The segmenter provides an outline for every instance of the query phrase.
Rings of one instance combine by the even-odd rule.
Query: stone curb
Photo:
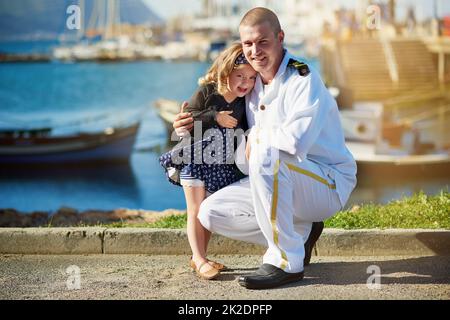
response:
[[[0,228],[0,253],[37,254],[75,254],[94,253],[99,254],[103,253],[103,239],[106,228],[96,228],[86,227],[84,228]]]
[[[190,254],[190,250],[185,229],[116,228],[106,229],[107,228],[86,227],[84,228],[0,228],[0,253],[9,254],[155,254]],[[374,230],[355,230],[325,229],[316,246],[315,254],[321,256],[368,256],[417,255],[450,255],[450,230],[402,229]],[[233,240],[219,235],[213,235],[209,247],[209,254],[261,254],[265,251],[264,247],[240,241]]]

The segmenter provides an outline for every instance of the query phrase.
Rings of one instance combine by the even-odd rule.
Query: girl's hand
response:
[[[233,113],[233,111],[222,111],[217,113],[216,118],[217,123],[222,127],[227,128],[233,128],[237,126],[238,122],[234,117],[233,117],[229,115]]]

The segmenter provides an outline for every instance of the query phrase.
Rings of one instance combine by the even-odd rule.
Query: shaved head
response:
[[[239,27],[244,26],[253,26],[262,24],[267,22],[270,26],[275,36],[281,31],[281,27],[278,18],[274,12],[266,8],[260,7],[256,7],[247,12],[242,19],[240,23]]]

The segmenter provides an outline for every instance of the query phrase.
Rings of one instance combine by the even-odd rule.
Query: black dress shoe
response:
[[[269,264],[263,264],[256,272],[250,275],[242,276],[239,277],[238,281],[240,285],[249,289],[266,289],[278,287],[286,284],[299,281],[303,279],[304,275],[303,271],[296,273],[288,273],[279,268]]]
[[[310,263],[310,261],[313,249],[315,244],[319,238],[324,228],[324,223],[322,222],[313,222],[312,225],[311,231],[309,235],[307,240],[304,245],[305,249],[305,251],[304,266],[308,266]]]

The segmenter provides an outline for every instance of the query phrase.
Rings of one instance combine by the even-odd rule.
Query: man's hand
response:
[[[177,135],[180,136],[184,136],[188,130],[189,131],[192,128],[194,124],[194,120],[191,113],[187,112],[184,112],[184,109],[188,106],[188,102],[184,101],[181,106],[181,110],[179,114],[178,113],[176,117],[173,124],[173,128],[174,128]]]
[[[237,121],[234,117],[230,116],[231,113],[233,113],[233,111],[222,111],[217,113],[216,118],[217,123],[222,127],[227,128],[232,128],[236,127],[238,122]]]

